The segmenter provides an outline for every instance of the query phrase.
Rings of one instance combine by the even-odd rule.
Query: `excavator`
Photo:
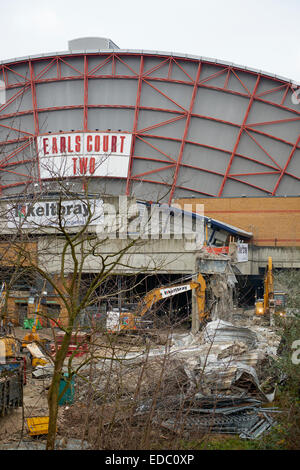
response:
[[[286,312],[285,313],[286,297],[286,293],[277,291],[274,291],[274,283],[273,268],[272,257],[269,257],[265,276],[264,281],[264,295],[263,299],[258,299],[255,303],[255,311],[256,315],[269,316],[271,319],[274,314],[284,316]]]
[[[5,302],[7,290],[6,284],[7,283],[3,282],[1,287],[0,294],[0,311],[1,315],[0,334],[0,364],[13,362],[17,359],[22,359],[21,354],[21,349],[19,340],[12,335],[10,329],[9,325],[10,323],[7,319],[3,312],[5,306]]]
[[[22,347],[26,347],[29,344],[33,342],[41,342],[41,341],[40,337],[36,331],[38,326],[39,318],[40,307],[42,299],[45,294],[44,290],[45,290],[46,281],[45,281],[41,292],[36,303],[35,304],[35,312],[34,322],[32,327],[31,332],[24,336],[22,344]]]
[[[120,312],[118,308],[107,313],[107,317],[106,328],[109,333],[132,331],[133,332],[147,327],[147,321],[143,320],[144,315],[148,312],[154,304],[163,299],[177,295],[181,293],[196,289],[196,295],[199,319],[202,322],[207,315],[205,311],[205,302],[206,282],[202,275],[198,273],[197,279],[184,284],[167,286],[168,287],[155,288],[145,295],[138,304],[134,313],[126,309]]]
[[[45,280],[43,288],[39,296],[38,300],[36,304],[34,321],[31,332],[24,336],[22,343],[22,348],[26,348],[30,353],[32,357],[32,366],[35,367],[39,365],[43,366],[49,364],[49,361],[40,349],[39,346],[44,346],[47,340],[41,339],[38,333],[36,332],[38,324],[39,319],[39,315],[41,303],[43,296],[47,294],[43,291],[45,290],[46,281]]]
[[[1,324],[5,322],[1,319],[0,342],[0,363],[4,361],[6,363],[17,360],[25,360],[25,357],[23,353],[25,348],[30,352],[32,359],[31,363],[33,367],[40,365],[45,365],[49,364],[48,358],[43,354],[38,345],[39,344],[43,345],[45,341],[40,338],[36,331],[38,323],[38,317],[43,291],[39,298],[35,314],[34,324],[30,333],[25,336],[21,342],[14,336],[7,332],[7,326]],[[3,282],[0,292],[0,310],[1,314],[5,304],[6,290],[6,284]]]
[[[4,320],[2,313],[5,304],[6,290],[6,284],[7,283],[3,282],[1,287],[0,294],[0,308],[1,320],[0,329],[0,333],[4,332],[5,329]]]

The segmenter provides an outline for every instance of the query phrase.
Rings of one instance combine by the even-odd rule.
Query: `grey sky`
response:
[[[49,52],[67,50],[67,41],[78,37],[91,36],[109,37],[122,49],[141,49],[178,52],[221,59],[273,73],[300,82],[300,0],[213,0],[153,0],[149,1],[133,0],[117,0],[111,1],[87,0],[0,0],[0,60]]]

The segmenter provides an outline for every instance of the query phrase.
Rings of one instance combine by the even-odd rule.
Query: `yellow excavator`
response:
[[[1,287],[0,294],[0,311],[1,315],[0,336],[0,363],[9,361],[21,356],[21,348],[20,343],[17,338],[11,335],[9,324],[11,323],[7,319],[5,315],[3,315],[3,310],[5,305],[6,293],[6,284],[7,283],[3,282]]]
[[[38,333],[36,332],[38,324],[40,308],[42,299],[45,294],[44,290],[45,290],[46,281],[45,280],[43,288],[40,294],[36,305],[34,321],[31,332],[24,336],[22,343],[22,348],[26,348],[30,353],[32,357],[32,366],[34,367],[38,365],[43,365],[41,366],[48,365],[49,361],[40,349],[39,346],[45,346],[47,340],[41,339]]]
[[[43,287],[43,288],[38,298],[35,309],[34,313],[35,313],[33,326],[32,327],[31,332],[24,336],[22,343],[22,347],[26,347],[29,344],[33,342],[37,342],[37,343],[41,342],[41,341],[40,337],[36,331],[38,326],[40,308],[42,299],[45,293],[44,293],[46,282],[45,280]]]
[[[202,322],[207,315],[205,311],[205,302],[206,282],[202,275],[199,273],[196,280],[193,280],[187,283],[158,288],[152,290],[144,296],[138,304],[135,313],[128,311],[111,311],[107,313],[107,319],[106,328],[109,333],[117,332],[134,331],[144,328],[142,327],[146,324],[143,320],[144,315],[148,312],[155,303],[163,299],[174,296],[187,291],[196,289],[196,296],[199,319]]]
[[[1,287],[0,294],[0,311],[1,317],[0,330],[0,334],[4,334],[6,332],[7,326],[7,319],[3,312],[5,304],[6,294],[6,284],[7,283],[3,282]]]
[[[40,342],[40,337],[38,333],[36,332],[39,320],[38,317],[40,303],[39,301],[35,314],[34,323],[32,327],[31,332],[25,335],[22,342],[22,347],[26,347],[29,344],[33,342]]]
[[[263,299],[258,299],[255,303],[255,311],[256,315],[261,315],[270,316],[270,318],[275,314],[282,316],[284,316],[286,312],[285,310],[286,298],[286,293],[277,291],[274,291],[274,283],[273,268],[272,257],[269,257],[265,276],[264,281],[264,295]]]

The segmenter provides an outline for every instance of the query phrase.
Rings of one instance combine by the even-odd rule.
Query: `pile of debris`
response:
[[[272,373],[272,364],[276,359],[276,352],[281,339],[269,328],[237,326],[221,320],[216,320],[208,323],[202,331],[196,335],[189,333],[173,333],[164,346],[117,354],[112,358],[106,358],[94,364],[92,380],[86,380],[90,373],[87,368],[81,372],[87,377],[78,384],[78,401],[84,404],[89,393],[95,406],[100,407],[119,400],[129,409],[134,410],[133,415],[140,423],[144,423],[151,415],[153,425],[177,433],[215,433],[238,434],[242,438],[256,438],[269,429],[275,422],[272,416],[277,410],[269,407],[274,398],[277,378]]]
[[[181,397],[172,397],[172,408],[167,413],[165,410],[165,404],[161,401],[156,404],[157,413],[154,417],[154,421],[162,427],[180,435],[186,435],[191,432],[198,433],[239,434],[241,438],[256,439],[264,432],[270,429],[275,421],[267,414],[273,411],[262,407],[262,402],[248,397],[224,396],[218,396],[204,397],[200,394],[194,396],[191,400]],[[143,414],[146,410],[151,408],[151,403],[140,405],[136,414]]]

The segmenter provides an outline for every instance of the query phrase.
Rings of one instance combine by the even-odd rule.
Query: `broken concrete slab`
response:
[[[237,327],[231,323],[220,320],[215,320],[208,323],[203,331],[203,338],[204,342],[212,343],[228,343],[241,342],[247,345],[249,349],[253,349],[257,346],[258,342],[257,336],[255,332],[248,328],[242,327]]]

